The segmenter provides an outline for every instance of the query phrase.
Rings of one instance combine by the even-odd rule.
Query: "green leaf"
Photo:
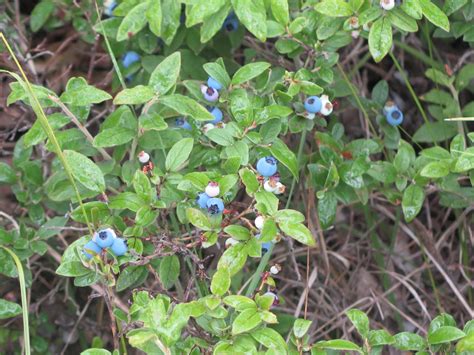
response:
[[[253,63],[250,63],[238,69],[234,75],[231,84],[236,85],[249,81],[262,73],[271,66],[269,63],[263,62],[257,62]]]
[[[246,309],[239,314],[235,319],[232,325],[232,335],[240,334],[251,330],[257,326],[261,323],[260,315],[258,313],[256,309]]]
[[[143,199],[146,202],[151,202],[153,198],[156,193],[154,188],[151,187],[150,181],[146,174],[140,170],[137,170],[134,176],[133,181],[133,187],[139,198]]]
[[[194,140],[191,138],[184,138],[174,144],[168,153],[166,157],[165,166],[167,171],[178,171],[186,161],[189,157],[193,147]]]
[[[469,147],[459,156],[457,161],[456,162],[455,167],[455,171],[458,172],[463,172],[468,171],[474,169],[474,147]],[[1,182],[1,177],[0,180]]]
[[[448,175],[449,173],[449,165],[444,162],[438,161],[433,161],[435,162],[431,162],[424,166],[422,170],[420,171],[420,175],[425,177],[432,178],[440,178]]]
[[[121,41],[125,40],[134,35],[144,28],[147,22],[147,16],[144,15],[147,13],[148,1],[146,1],[137,5],[126,14],[119,27],[117,33],[116,40]]]
[[[166,45],[170,45],[180,25],[181,5],[180,1],[172,0],[162,0],[161,3],[162,8],[167,10],[163,12],[162,16],[161,36],[164,41]]]
[[[353,324],[364,340],[368,337],[369,329],[369,320],[366,314],[363,312],[357,309],[352,309],[348,311],[347,310],[346,314]]]
[[[150,113],[152,114],[142,114],[139,118],[139,125],[141,129],[146,130],[153,130],[160,131],[165,130],[168,126],[167,122],[162,117],[155,113]]]
[[[161,37],[161,27],[163,14],[162,12],[161,1],[159,0],[151,0],[149,3],[148,8],[146,12],[146,16],[151,32],[157,36],[157,37]]]
[[[298,163],[295,155],[286,145],[283,141],[279,139],[275,139],[270,148],[272,155],[281,163],[288,168],[294,177],[298,180]]]
[[[434,331],[428,335],[428,343],[431,345],[441,344],[451,342],[457,340],[466,336],[464,332],[457,328],[453,326],[442,326]]]
[[[66,91],[62,94],[60,98],[62,102],[68,104],[72,106],[88,106],[92,104],[97,104],[107,100],[112,99],[111,95],[104,91],[96,88],[94,86],[88,85],[85,79],[81,77],[72,77],[68,82],[66,87]]]
[[[254,339],[267,348],[275,350],[274,354],[285,354],[287,350],[287,345],[285,341],[281,335],[275,330],[271,328],[265,327],[267,328],[261,328],[251,332],[250,334]]]
[[[273,193],[265,191],[260,191],[255,194],[255,198],[257,202],[256,206],[259,211],[264,214],[268,214],[271,215],[275,214],[278,210],[279,199],[278,201],[278,199]]]
[[[312,321],[303,319],[296,319],[293,328],[293,334],[294,334],[296,338],[303,338],[303,337],[308,331],[312,323]]]
[[[280,229],[286,234],[296,240],[303,244],[310,246],[314,246],[316,244],[313,236],[307,227],[300,223],[288,222],[284,222],[279,224]]]
[[[88,158],[80,153],[73,151],[69,150],[65,150],[64,153],[65,158],[71,170],[73,177],[79,182],[87,188],[93,191],[98,192],[105,192],[105,182],[103,174],[99,167]]]
[[[216,62],[212,62],[204,64],[203,68],[209,76],[213,78],[219,82],[223,87],[227,87],[231,84],[231,80],[227,72],[223,66],[218,61]]]
[[[424,124],[417,130],[413,136],[413,141],[420,143],[434,143],[444,141],[455,136],[458,133],[456,124],[449,122],[439,121],[441,122],[429,122]]]
[[[222,26],[225,20],[228,15],[231,8],[230,3],[223,6],[214,14],[205,19],[201,27],[200,34],[200,39],[201,43],[205,43],[209,41],[218,31],[222,29]]]
[[[93,144],[96,147],[109,147],[121,145],[130,142],[136,135],[135,131],[125,127],[115,127],[103,130],[98,134],[94,137]]]
[[[275,18],[278,22],[284,26],[288,25],[289,19],[289,18],[288,0],[271,0],[271,7],[272,13]]]
[[[161,260],[159,268],[159,276],[164,288],[167,289],[171,288],[179,278],[180,270],[180,263],[179,259],[175,254],[170,256],[166,256]]]
[[[394,347],[400,350],[407,351],[421,351],[425,349],[425,343],[424,339],[420,335],[408,332],[402,332],[394,335],[395,340]]]
[[[109,355],[111,354],[110,351],[106,350],[107,349],[94,348],[90,348],[80,353],[80,355]]]
[[[256,310],[257,308],[255,301],[247,297],[239,295],[232,295],[224,297],[223,302],[227,305],[239,311],[242,311],[246,309],[251,308]]]
[[[243,25],[256,37],[261,41],[264,42],[266,39],[267,30],[266,23],[267,18],[266,14],[265,5],[263,0],[231,0],[233,8],[238,18]]]
[[[212,141],[216,143],[221,146],[229,146],[233,144],[234,143],[234,139],[231,132],[229,130],[221,128],[215,128],[208,131],[207,131],[205,135]]]
[[[211,285],[211,290],[212,294],[220,296],[223,296],[228,290],[230,286],[231,282],[230,275],[228,270],[224,268],[221,268],[216,271],[212,278]]]
[[[276,222],[280,223],[283,222],[288,222],[299,223],[304,222],[305,218],[303,214],[300,212],[295,210],[287,209],[283,209],[278,211],[274,215]]]
[[[121,271],[119,277],[117,278],[116,291],[120,292],[128,288],[144,281],[148,275],[148,271],[145,266],[139,265],[141,266],[131,265]]]
[[[242,168],[239,172],[240,177],[242,181],[246,188],[246,191],[248,195],[252,196],[257,192],[260,185],[255,174],[249,169],[247,168]]]
[[[233,276],[241,270],[245,264],[247,257],[247,253],[245,249],[246,247],[245,243],[241,243],[233,245],[224,252],[219,260],[218,265],[218,269],[225,268],[229,271],[230,276]]]
[[[0,299],[0,319],[5,319],[14,317],[17,315],[21,314],[22,312],[21,306],[16,303],[12,302],[2,299]]]
[[[117,195],[111,196],[108,204],[111,209],[128,209],[132,211],[137,212],[145,203],[145,201],[141,199],[138,195],[132,192],[124,192]]]
[[[56,270],[57,274],[62,276],[73,277],[81,276],[86,274],[89,273],[89,269],[88,269],[79,261],[64,261],[66,262],[62,262]]]
[[[160,99],[160,102],[164,105],[174,110],[180,114],[186,116],[190,116],[198,121],[202,121],[213,120],[214,116],[204,107],[194,100],[188,97],[178,94],[172,94],[174,95],[165,96]]]
[[[329,191],[324,194],[323,198],[319,198],[317,207],[318,215],[322,229],[326,229],[328,228],[334,223],[337,206],[337,199],[334,193]]]
[[[120,105],[124,104],[131,105],[142,104],[147,102],[153,98],[154,94],[153,89],[148,86],[138,85],[134,87],[129,89],[125,89],[118,93],[113,102],[116,105]]]
[[[209,0],[203,1],[196,2],[187,6],[186,7],[186,27],[190,28],[191,27],[204,21],[204,19],[212,15],[220,8],[226,4],[226,0]]]
[[[450,30],[450,25],[448,17],[444,14],[442,10],[437,7],[431,0],[418,0],[420,6],[425,17],[432,23],[436,26],[441,28],[447,32],[451,31]]]
[[[356,351],[360,353],[362,353],[362,352],[359,346],[352,342],[346,340],[338,339],[334,339],[336,340],[323,341],[325,342],[317,343],[316,345],[325,349],[339,350],[343,350]]]
[[[376,62],[380,62],[389,52],[392,46],[392,31],[390,19],[386,17],[382,17],[377,20],[373,24],[370,29],[369,36],[369,49],[372,56]]]
[[[458,342],[456,346],[456,354],[470,354],[474,353],[474,333],[470,333],[465,337]]]
[[[196,227],[202,230],[211,230],[211,223],[208,216],[199,210],[194,208],[188,208],[186,211],[186,215],[191,224],[192,224]]]
[[[150,77],[149,84],[155,91],[158,95],[164,95],[175,85],[180,73],[181,63],[181,56],[180,52],[174,52],[174,53],[165,58],[153,71]]]
[[[7,164],[3,162],[0,162],[0,184],[2,183],[9,184],[13,184],[16,182],[17,178],[15,173],[13,169]]]
[[[43,0],[36,5],[31,13],[30,18],[30,27],[33,32],[36,32],[43,27],[45,23],[46,23],[56,7],[53,1],[49,0]]]
[[[401,9],[408,15],[417,20],[420,20],[422,17],[422,9],[420,5],[418,0],[404,0],[401,6]]]
[[[398,8],[395,8],[390,11],[388,11],[388,16],[391,22],[391,24],[400,29],[404,31],[411,32],[415,32],[418,30],[418,26],[416,21],[414,19]]]
[[[315,10],[327,16],[332,17],[341,17],[350,16],[354,13],[349,3],[343,0],[323,0],[315,5]]]
[[[393,336],[391,336],[387,331],[380,329],[382,330],[373,330],[369,331],[368,337],[368,341],[371,346],[373,347],[382,345],[393,344],[395,340]]]
[[[238,225],[230,225],[224,228],[224,232],[231,236],[234,239],[243,241],[248,240],[251,236],[250,231],[246,228],[242,226]]]
[[[402,200],[402,208],[405,219],[407,222],[411,222],[418,214],[423,206],[423,202],[425,197],[424,189],[417,185],[410,185],[404,192]]]

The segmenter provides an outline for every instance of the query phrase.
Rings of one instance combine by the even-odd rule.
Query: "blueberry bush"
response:
[[[2,196],[0,200],[0,348],[3,353],[70,354],[338,354],[474,354],[474,223],[474,132],[469,131],[474,111],[474,3],[467,0],[83,0],[42,0],[29,2],[0,2],[2,100],[0,181]]]

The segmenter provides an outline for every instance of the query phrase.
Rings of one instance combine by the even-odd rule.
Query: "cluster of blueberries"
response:
[[[306,111],[304,114],[305,118],[312,120],[318,114],[325,116],[329,116],[333,111],[333,105],[329,99],[328,95],[322,95],[321,97],[315,96],[311,96],[306,99],[304,103],[304,107]]]
[[[112,229],[108,228],[106,229],[100,230],[95,233],[90,241],[85,244],[82,251],[84,256],[89,260],[94,256],[101,253],[103,249],[109,248],[116,256],[122,256],[128,251],[128,247],[125,239],[117,237],[115,233]]]
[[[206,187],[204,192],[199,193],[196,199],[196,202],[200,208],[205,209],[212,215],[216,215],[222,213],[224,210],[224,203],[222,199],[217,197],[220,193],[219,183],[212,181],[210,181]]]
[[[257,172],[263,177],[263,184],[265,191],[271,192],[275,194],[282,194],[285,190],[285,186],[280,181],[280,176],[278,172],[278,164],[276,159],[272,156],[268,156],[259,159],[257,163],[256,168]]]
[[[385,116],[388,123],[393,126],[397,126],[401,124],[403,122],[404,116],[400,109],[398,107],[394,102],[390,101],[388,101],[385,105],[383,109],[383,112]]]
[[[201,91],[203,95],[205,100],[209,102],[214,102],[218,100],[219,96],[219,91],[224,87],[218,81],[211,77],[209,77],[207,81],[207,85],[201,85]],[[223,118],[223,114],[221,110],[217,107],[208,107],[208,111],[213,115],[214,119],[206,123],[202,128],[204,133],[216,127],[220,128],[224,128],[225,126],[224,122],[222,122]],[[176,119],[176,126],[187,130],[191,130],[193,128],[185,118],[179,117],[181,118]]]

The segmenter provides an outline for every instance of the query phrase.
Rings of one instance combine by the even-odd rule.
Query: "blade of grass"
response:
[[[26,286],[23,267],[20,260],[16,254],[11,250],[5,246],[1,246],[4,250],[10,254],[16,265],[18,272],[20,287],[22,309],[24,340],[25,355],[31,355],[30,340],[29,330],[28,309],[28,302],[26,292]]]
[[[389,51],[389,55],[400,73],[413,99],[425,122],[426,123],[430,122],[429,121],[425,112],[408,78],[405,72],[396,58],[391,51],[390,53]]]
[[[48,138],[51,142],[54,148],[55,152],[63,166],[67,176],[73,187],[91,236],[93,234],[93,230],[82,202],[82,198],[80,194],[72,173],[72,171],[62,151],[53,129],[50,125],[45,113],[38,99],[35,94],[31,85],[16,56],[3,33],[4,32],[0,32],[0,37],[21,74],[23,79],[15,73],[4,70],[0,70],[12,76],[21,84],[23,88],[28,94],[30,101],[30,103],[40,123]]]

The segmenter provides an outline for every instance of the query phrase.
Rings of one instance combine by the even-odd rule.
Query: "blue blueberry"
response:
[[[393,126],[397,126],[401,124],[403,122],[404,116],[402,112],[396,107],[395,108],[388,111],[387,111],[385,115],[388,123]]]
[[[258,160],[256,167],[258,173],[263,176],[265,177],[269,177],[274,175],[277,171],[277,161],[274,157],[270,156],[266,157],[264,157]]]
[[[219,214],[223,212],[224,210],[224,204],[222,199],[218,198],[210,198],[206,203],[208,210],[209,213],[214,215],[215,214]]]
[[[196,203],[198,204],[200,208],[207,208],[207,203],[210,198],[207,194],[203,192],[198,195],[196,199]]]
[[[82,252],[85,257],[89,260],[90,259],[97,254],[100,254],[102,250],[102,248],[93,241],[91,240],[84,245]]]
[[[225,20],[222,27],[227,31],[230,32],[236,31],[238,29],[239,23],[234,13],[231,13]]]
[[[99,247],[104,248],[110,247],[113,243],[116,236],[115,232],[112,229],[108,228],[99,231],[95,233],[92,239]]]
[[[121,256],[125,254],[128,250],[128,248],[126,240],[122,238],[115,238],[113,243],[110,249],[116,256]]]
[[[223,114],[221,110],[217,107],[214,107],[209,109],[210,113],[214,116],[214,120],[210,121],[210,123],[214,124],[214,125],[222,121],[223,117]]]
[[[264,242],[263,244],[262,242],[261,249],[262,247],[262,252],[263,254],[267,253],[270,249],[272,244],[271,242]]]
[[[176,126],[180,128],[182,128],[188,130],[192,130],[192,126],[189,124],[185,118],[180,118],[176,119]]]
[[[127,51],[129,52],[125,53],[122,59],[122,63],[125,68],[127,68],[131,66],[133,64],[140,61],[140,56],[137,52],[131,51]]]
[[[311,113],[317,113],[321,110],[322,104],[321,99],[317,96],[311,96],[307,98],[304,103],[305,110]]]
[[[218,91],[222,89],[222,84],[213,78],[211,77],[209,77],[207,81],[207,85],[212,88],[213,88]]]

